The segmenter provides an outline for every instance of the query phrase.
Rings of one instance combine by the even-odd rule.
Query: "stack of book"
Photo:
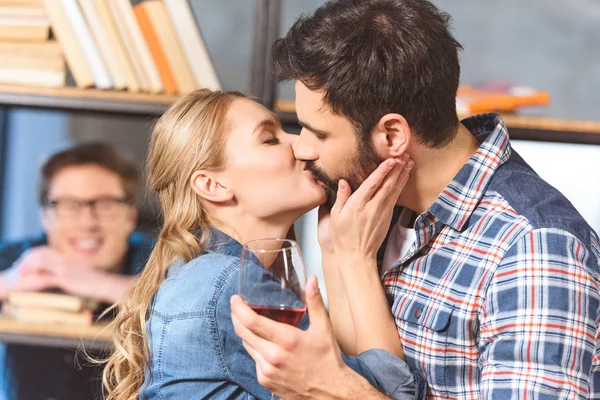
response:
[[[7,42],[4,48],[0,43],[0,50],[17,54],[27,54],[30,59],[29,64],[12,64],[4,60],[4,53],[0,53],[2,60],[1,66],[14,65],[16,77],[0,72],[0,83],[30,84],[51,87],[61,87],[66,85],[65,74],[67,65],[77,87],[173,95],[185,93],[198,88],[222,89],[188,0],[147,0],[133,6],[130,0],[0,0],[0,40]],[[47,71],[56,71],[54,76]]]
[[[3,313],[18,321],[33,323],[83,325],[90,326],[93,322],[94,311],[97,307],[97,304],[86,300],[76,296],[56,293],[36,292],[14,292],[9,294],[8,299],[3,305]]]
[[[551,96],[548,92],[543,91],[530,87],[522,85],[516,85],[504,82],[492,81],[474,85],[468,85],[464,84],[459,86],[456,100],[457,114],[461,117],[488,112],[514,113],[525,107],[545,106],[549,104]],[[295,105],[292,100],[276,100],[275,109],[284,112],[295,112]]]
[[[474,85],[460,85],[457,95],[457,113],[460,115],[471,115],[491,111],[512,113],[523,107],[540,106],[548,105],[550,101],[550,94],[524,85],[514,85],[506,82],[492,81]]]
[[[42,0],[0,0],[0,83],[6,83],[49,86],[65,86],[66,66],[62,51],[58,43],[50,39],[50,23],[43,4]]]

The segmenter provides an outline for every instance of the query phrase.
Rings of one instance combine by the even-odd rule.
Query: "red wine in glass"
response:
[[[244,244],[240,261],[239,284],[239,294],[246,303],[258,313],[273,320],[295,326],[301,322],[306,310],[305,296],[306,272],[298,244],[294,240],[276,239],[260,239],[251,241]]]
[[[306,272],[298,244],[294,240],[282,239],[259,239],[244,244],[240,260],[239,281],[239,293],[242,298],[255,312],[270,319],[297,327],[304,318],[306,307],[305,296],[306,278]],[[273,394],[271,399],[278,399]]]
[[[297,327],[303,319],[305,312],[305,308],[290,308],[283,306],[278,307],[270,306],[256,306],[250,305],[250,307],[257,313],[270,319],[290,325]]]

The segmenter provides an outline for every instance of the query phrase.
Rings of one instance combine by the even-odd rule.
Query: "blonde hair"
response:
[[[208,236],[209,217],[201,198],[192,190],[190,182],[192,173],[197,170],[217,170],[225,165],[226,115],[232,100],[246,97],[239,92],[214,92],[202,89],[190,93],[176,102],[158,121],[152,133],[147,161],[148,180],[150,189],[158,194],[163,218],[163,223],[156,245],[138,281],[117,306],[119,311],[112,325],[115,350],[108,359],[103,374],[103,383],[108,400],[137,400],[150,359],[150,354],[146,336],[145,325],[151,300],[164,280],[166,272],[175,260],[180,259],[186,262],[200,255]]]

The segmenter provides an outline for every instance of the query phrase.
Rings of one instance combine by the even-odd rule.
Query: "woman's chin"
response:
[[[324,188],[319,185],[316,185],[318,186],[314,188],[315,194],[313,200],[311,203],[312,207],[309,209],[312,209],[321,205],[325,203],[327,199],[327,194]]]
[[[299,205],[299,206],[296,210],[297,214],[298,212],[298,217],[299,217],[320,206],[326,203],[326,194],[325,196],[324,192],[322,196],[316,196],[311,199],[306,199],[308,200],[304,203]]]

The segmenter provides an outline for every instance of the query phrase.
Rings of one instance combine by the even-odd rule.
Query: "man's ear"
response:
[[[190,182],[194,191],[201,197],[206,200],[217,203],[227,202],[233,198],[233,192],[228,189],[224,179],[218,176],[218,173],[199,170],[192,174]]]
[[[378,154],[384,158],[398,157],[406,151],[411,141],[411,130],[405,118],[399,114],[391,113],[383,116],[376,125],[372,133],[373,145]]]

